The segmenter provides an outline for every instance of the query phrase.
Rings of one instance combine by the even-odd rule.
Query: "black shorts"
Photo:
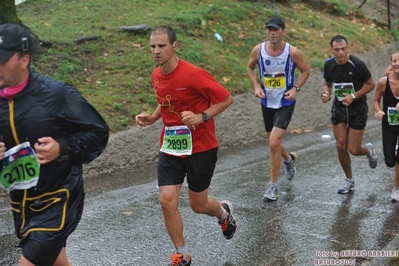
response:
[[[331,112],[331,122],[335,125],[341,123],[346,123],[349,127],[358,130],[363,130],[366,126],[368,115],[368,106],[366,102],[357,106],[351,106],[347,107],[339,102],[334,101]]]
[[[53,266],[56,260],[59,255],[62,248],[66,246],[66,241],[50,242],[46,243],[28,239],[26,239],[21,246],[22,248],[22,255],[30,262],[35,265],[40,266]]]
[[[218,147],[210,150],[203,152],[193,154],[187,157],[182,157],[172,156],[159,151],[158,174],[158,186],[183,184],[186,175],[189,189],[195,192],[201,192],[207,189],[210,185],[216,164],[217,160],[217,155]]]
[[[269,108],[265,107],[261,104],[262,108],[263,119],[265,127],[266,132],[271,132],[273,127],[277,127],[286,130],[292,117],[294,110],[296,102],[294,102],[294,103],[288,106],[282,107],[278,109]]]

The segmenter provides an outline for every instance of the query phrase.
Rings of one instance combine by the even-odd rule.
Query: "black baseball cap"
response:
[[[285,29],[285,25],[284,21],[280,18],[276,17],[274,17],[270,19],[266,22],[266,28],[269,27],[273,27],[277,29],[281,29],[279,28]]]
[[[5,24],[0,24],[0,63],[4,63],[12,56],[17,52],[21,51],[31,55],[31,39],[30,35],[26,29],[19,25],[10,23]]]

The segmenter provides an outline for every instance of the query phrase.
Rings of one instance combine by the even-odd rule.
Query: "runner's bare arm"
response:
[[[380,78],[377,84],[377,86],[375,94],[373,101],[373,106],[376,113],[375,115],[377,119],[381,120],[382,118],[385,114],[381,109],[380,106],[380,102],[381,98],[385,91],[386,83],[386,77],[382,77],[384,78]]]
[[[216,116],[221,113],[230,106],[233,102],[234,101],[232,96],[230,94],[225,100],[221,102],[216,104],[212,104],[209,108],[203,111],[204,112],[211,118]],[[190,111],[185,111],[181,113],[182,120],[184,124],[195,126],[204,122],[202,118],[202,113],[196,114]]]
[[[333,83],[325,81],[323,89],[323,92],[321,96],[322,102],[325,103],[329,101],[330,101],[331,98],[332,84]]]
[[[151,125],[157,121],[161,116],[161,105],[158,105],[157,109],[150,115],[151,114],[146,113],[142,113],[138,115],[137,114],[135,118],[137,125],[138,123],[139,128],[141,128],[148,125]]]
[[[251,82],[254,89],[254,93],[255,97],[264,98],[266,97],[262,89],[261,88],[256,76],[255,70],[256,66],[258,63],[258,58],[260,50],[261,45],[259,44],[252,49],[251,55],[249,61],[247,65],[247,74],[250,81]]]

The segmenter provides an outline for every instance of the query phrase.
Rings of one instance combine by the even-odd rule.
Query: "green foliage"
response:
[[[394,35],[395,40],[398,41],[399,41],[399,19],[394,19],[396,20],[391,21],[391,33],[393,37]],[[396,16],[394,17],[398,17],[399,12],[393,12],[393,14]]]
[[[124,116],[122,116],[121,118],[120,116],[120,120],[119,123],[120,121],[120,126],[124,128],[128,126],[128,124],[129,118]]]
[[[323,69],[325,60],[319,59],[313,59],[311,62],[312,66],[321,70]]]
[[[399,41],[399,30],[395,29],[392,29],[391,32],[392,35],[394,36],[395,40]]]
[[[118,103],[114,103],[113,105],[113,109],[117,111],[121,111],[122,109],[122,104]]]
[[[348,37],[352,53],[358,53],[394,41],[393,35],[397,37],[398,33],[395,29],[390,32],[386,29],[377,27],[366,20],[352,21],[355,8],[350,6],[343,0],[278,1],[274,4],[269,4],[274,1],[196,0],[185,1],[177,0],[120,0],[116,1],[98,0],[37,0],[26,2],[17,6],[17,13],[23,23],[27,25],[42,39],[53,43],[37,61],[33,62],[35,68],[44,74],[74,84],[82,93],[100,112],[108,123],[112,132],[123,130],[135,125],[134,116],[142,112],[153,112],[158,104],[150,79],[151,72],[156,67],[149,49],[149,34],[138,35],[120,30],[121,26],[139,25],[145,23],[152,27],[160,25],[171,25],[177,33],[179,45],[177,52],[179,57],[206,69],[233,94],[252,91],[252,86],[246,75],[246,67],[253,47],[266,39],[265,21],[272,16],[284,17],[287,27],[285,39],[304,53],[305,61],[313,68],[321,69],[324,61],[330,54],[328,42],[333,35],[340,33]],[[97,40],[76,44],[75,39],[86,36],[99,36]],[[218,42],[213,34],[218,33],[224,38],[224,42]]]
[[[194,64],[197,64],[204,63],[204,60],[202,55],[203,47],[202,49],[202,44],[198,42],[197,42],[193,44],[183,51],[182,57],[186,60],[189,61]]]
[[[349,5],[346,0],[329,0],[329,7],[330,5],[329,11],[333,14],[340,16],[344,16],[353,12],[354,8]]]
[[[399,257],[393,257],[395,258],[391,258],[391,262],[390,266],[399,266]]]

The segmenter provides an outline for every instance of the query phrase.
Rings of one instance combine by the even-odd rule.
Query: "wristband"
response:
[[[351,95],[354,101],[356,98],[354,94],[353,92]]]

